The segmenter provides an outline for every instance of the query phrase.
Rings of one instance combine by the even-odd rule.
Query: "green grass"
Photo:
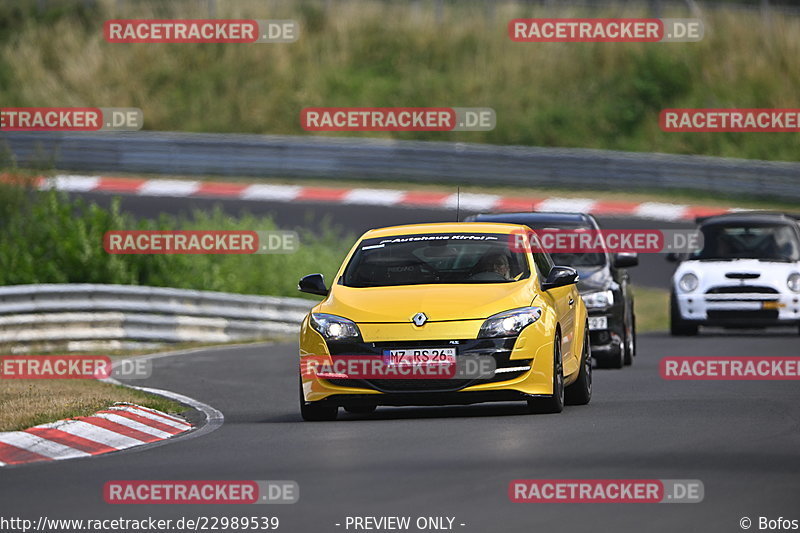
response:
[[[800,20],[795,16],[728,9],[704,10],[706,38],[699,43],[513,43],[505,30],[510,18],[546,16],[647,16],[645,7],[582,11],[500,2],[488,10],[484,2],[447,2],[439,21],[432,2],[402,2],[338,0],[327,10],[324,1],[283,2],[246,0],[234,3],[217,2],[216,18],[297,19],[302,27],[301,39],[291,44],[109,44],[102,37],[102,22],[109,18],[193,18],[210,16],[193,3],[152,1],[91,3],[64,0],[39,11],[34,1],[0,7],[0,99],[4,106],[92,106],[141,107],[144,112],[146,130],[302,134],[298,113],[307,106],[488,106],[497,110],[497,128],[490,132],[406,133],[384,134],[396,138],[685,153],[777,160],[800,160],[796,133],[663,133],[658,126],[658,113],[664,107],[798,107],[796,89],[800,83]],[[688,10],[663,11],[663,17],[692,17]]]
[[[635,301],[636,323],[637,332],[641,333],[646,332],[663,332],[669,330],[669,292],[664,289],[650,288],[638,286],[634,286],[633,290]]]

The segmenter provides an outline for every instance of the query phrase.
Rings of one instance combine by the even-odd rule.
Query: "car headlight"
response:
[[[790,290],[794,292],[800,292],[800,273],[793,273],[789,275],[787,281],[787,285]]]
[[[542,311],[540,307],[526,307],[503,312],[489,317],[483,324],[480,329],[478,336],[479,338],[512,336],[520,333],[523,328],[535,322],[541,317]]]
[[[345,318],[334,315],[321,313],[311,313],[310,322],[311,327],[322,335],[327,340],[335,340],[356,339],[361,337],[360,332],[356,324],[352,321]]]
[[[678,285],[682,292],[691,292],[697,289],[699,282],[698,278],[695,274],[689,273],[685,273],[680,279]]]
[[[614,303],[614,293],[610,289],[605,291],[594,292],[583,294],[582,297],[587,308],[604,308],[612,306]]]

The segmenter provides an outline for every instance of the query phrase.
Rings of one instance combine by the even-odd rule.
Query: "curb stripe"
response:
[[[184,420],[178,419],[157,411],[138,406],[127,406],[130,411],[145,417],[149,417],[150,418],[172,426],[177,428],[186,430],[192,427],[192,425]],[[116,409],[125,408],[122,406],[114,407],[111,409]]]
[[[231,197],[238,197],[242,195],[243,191],[249,187],[249,184],[227,183],[221,183],[209,182],[207,183],[202,183],[198,189],[193,194],[193,196]]]
[[[9,445],[14,446],[39,455],[53,459],[80,457],[90,455],[85,452],[59,443],[41,438],[33,434],[21,431],[10,432],[0,435],[0,442]]]
[[[459,202],[457,195],[450,192],[422,191],[408,191],[395,189],[312,187],[293,185],[160,179],[152,179],[71,175],[59,175],[49,178],[37,178],[39,189],[54,189],[70,192],[93,192],[126,193],[147,196],[176,197],[235,198],[247,200],[288,202],[293,201],[385,206],[425,207],[455,209]],[[730,212],[734,209],[706,206],[651,202],[606,201],[589,198],[525,198],[488,194],[462,193],[459,206],[466,211],[531,211],[590,212],[596,215],[629,216],[668,221],[693,220],[695,216]]]
[[[51,424],[51,426],[64,432],[96,442],[118,450],[143,444],[139,440],[118,433],[80,420],[69,420]]]
[[[50,461],[53,459],[33,452],[0,442],[0,459],[3,463],[1,464],[11,464],[9,465],[31,462],[46,461]]]
[[[137,193],[140,188],[145,184],[147,180],[141,179],[102,177],[95,190],[107,192],[126,192]]]
[[[147,443],[158,441],[160,438],[148,433],[143,432],[138,430],[105,418],[96,416],[91,416],[89,417],[81,417],[76,419],[123,435],[142,442]]]
[[[96,412],[93,417],[106,420],[124,426],[129,430],[134,430],[144,434],[159,438],[167,438],[171,436],[169,432],[162,431],[151,426],[137,422],[125,416],[114,413],[109,414],[100,412]]]
[[[110,414],[127,418],[138,423],[155,429],[170,435],[174,435],[183,432],[183,430],[136,414],[128,411],[112,410],[103,410],[98,413]]]
[[[340,189],[316,187],[305,187],[300,189],[299,193],[295,200],[326,201],[341,202],[345,196],[349,191],[349,189]]]
[[[30,433],[38,437],[80,450],[93,455],[116,451],[116,449],[94,441],[68,433],[58,429],[50,428],[33,427],[24,431]]]

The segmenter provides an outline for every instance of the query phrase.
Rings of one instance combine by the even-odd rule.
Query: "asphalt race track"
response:
[[[525,531],[581,532],[598,530],[619,532],[740,531],[739,519],[749,517],[757,531],[759,516],[800,518],[796,496],[800,490],[800,392],[796,381],[665,381],[659,375],[659,360],[667,356],[797,356],[800,352],[796,329],[747,332],[711,331],[694,338],[674,338],[664,334],[640,334],[639,354],[631,368],[595,371],[593,400],[588,407],[567,407],[561,415],[527,415],[522,404],[486,404],[462,407],[380,408],[373,416],[342,414],[336,423],[302,423],[298,407],[296,342],[205,349],[188,354],[154,359],[153,376],[140,385],[171,390],[207,403],[225,413],[225,422],[218,430],[200,437],[93,458],[0,469],[0,506],[4,515],[25,518],[171,518],[209,516],[278,516],[283,532],[343,531],[346,516],[454,516],[456,532]],[[453,220],[454,212],[422,209],[135,197],[123,197],[123,208],[143,218],[220,204],[229,212],[272,213],[281,227],[334,225],[354,234],[376,225]],[[300,484],[300,501],[292,505],[227,506],[109,505],[102,498],[103,484],[110,480],[294,480]],[[522,504],[509,502],[508,487],[512,479],[698,479],[704,483],[705,501],[691,504]],[[642,256],[641,266],[631,271],[635,283],[666,288],[673,267],[660,256]],[[600,220],[605,228],[686,228],[691,224],[612,218]],[[84,195],[103,204],[111,197],[102,194]]]
[[[211,434],[162,446],[92,458],[6,469],[0,471],[0,500],[5,516],[64,518],[126,518],[200,516],[279,516],[281,532],[344,531],[344,517],[369,515],[456,516],[457,532],[591,531],[596,523],[605,531],[738,531],[742,516],[792,517],[797,514],[800,461],[800,393],[795,382],[682,382],[661,380],[658,367],[659,358],[669,355],[798,355],[797,334],[706,334],[694,339],[675,339],[663,334],[642,335],[636,364],[622,371],[596,371],[594,398],[588,407],[568,407],[561,415],[526,415],[518,403],[439,408],[382,408],[370,416],[343,415],[334,423],[303,423],[297,407],[296,347],[293,343],[210,349],[192,354],[154,360],[153,375],[145,385],[181,392],[220,409],[227,417],[223,426]],[[300,501],[293,505],[225,506],[155,506],[109,505],[102,500],[104,482],[130,479],[229,479],[296,480],[300,485]],[[520,478],[700,479],[705,485],[705,501],[692,504],[511,504],[507,494],[509,481]]]

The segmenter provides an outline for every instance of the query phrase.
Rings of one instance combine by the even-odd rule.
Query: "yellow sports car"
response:
[[[526,401],[531,413],[561,413],[564,404],[586,404],[590,401],[592,364],[588,338],[587,312],[576,286],[578,275],[573,268],[553,265],[549,255],[540,248],[535,235],[525,226],[495,223],[441,223],[408,225],[371,230],[364,234],[347,255],[329,290],[320,273],[301,278],[298,290],[326,297],[303,319],[300,336],[300,406],[304,421],[335,420],[340,406],[352,413],[371,413],[379,405],[393,406],[467,404],[494,401]],[[472,357],[483,370],[461,365]]]

